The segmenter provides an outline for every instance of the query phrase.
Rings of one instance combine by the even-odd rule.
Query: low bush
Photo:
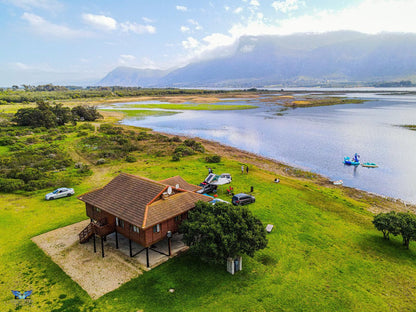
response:
[[[131,155],[127,155],[125,159],[127,162],[132,163],[136,162],[137,160],[137,158]]]
[[[221,160],[221,156],[217,155],[210,155],[205,157],[205,161],[208,163],[219,163]]]
[[[14,192],[23,188],[25,184],[23,180],[18,179],[14,179],[0,178],[0,192],[9,193],[10,193]]]
[[[172,157],[172,161],[179,161],[180,159],[180,155],[178,153],[174,153]]]
[[[177,146],[175,150],[174,149],[174,154],[178,154],[181,157],[185,156],[194,155],[195,153],[193,149],[185,145],[181,144],[182,145]]]

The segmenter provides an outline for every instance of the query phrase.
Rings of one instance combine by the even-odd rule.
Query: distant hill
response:
[[[372,35],[346,31],[318,34],[297,34],[285,36],[247,36],[241,37],[234,52],[228,56],[190,64],[184,67],[169,72],[165,71],[145,70],[129,68],[117,68],[97,84],[110,85],[136,86],[151,87],[199,87],[203,86],[222,87],[261,87],[275,85],[310,86],[361,82],[365,84],[391,81],[410,80],[416,76],[416,34],[387,33]]]
[[[118,67],[109,73],[101,80],[96,84],[103,86],[142,86],[157,85],[159,80],[159,79],[163,77],[169,73],[169,71],[163,70],[143,69],[139,69],[128,67]]]

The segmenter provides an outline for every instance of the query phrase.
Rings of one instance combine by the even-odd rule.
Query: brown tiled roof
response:
[[[81,195],[77,198],[83,201],[141,228],[147,228],[183,213],[193,208],[198,200],[207,202],[213,199],[210,197],[192,192],[183,189],[185,185],[193,186],[178,176],[163,181],[175,180],[179,177],[182,182],[179,189],[165,199],[160,199],[160,195],[167,190],[169,184],[155,181],[148,179],[124,173],[121,173],[106,185],[99,189]]]
[[[179,185],[179,188],[182,189],[189,191],[194,192],[201,189],[201,187],[199,186],[194,185],[187,182],[181,177],[179,175],[174,177],[173,177],[160,181],[159,182],[159,183],[166,184],[173,187],[176,187],[176,185]]]
[[[143,228],[147,228],[181,214],[195,207],[195,203],[200,200],[206,202],[212,201],[211,197],[196,193],[190,192],[183,192],[172,195],[165,199],[158,200],[154,202],[148,206],[148,210],[147,217],[144,225],[143,223]]]
[[[79,196],[78,198],[83,201],[131,223],[140,227],[142,226],[144,219],[146,208],[146,206],[167,188],[167,186],[154,181],[133,175],[122,173],[102,188]]]

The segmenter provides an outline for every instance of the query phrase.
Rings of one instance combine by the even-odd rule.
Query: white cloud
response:
[[[412,0],[363,0],[360,4],[335,11],[323,10],[325,11],[312,11],[308,14],[284,19],[275,20],[265,19],[261,13],[252,11],[252,15],[243,22],[235,24],[225,33],[214,33],[203,38],[199,41],[193,38],[181,43],[188,50],[188,55],[182,59],[204,59],[219,55],[224,56],[235,51],[236,43],[241,36],[248,35],[254,36],[267,35],[287,35],[302,32],[312,32],[316,33],[341,30],[350,30],[373,34],[383,32],[411,32],[416,33],[416,24],[414,21],[414,12],[416,12],[416,1]],[[253,47],[247,46],[242,48],[243,52],[249,51]]]
[[[176,10],[184,12],[188,11],[188,8],[186,6],[182,6],[178,5],[176,6]]]
[[[85,22],[90,25],[97,29],[108,31],[117,29],[117,21],[113,18],[102,15],[87,14],[83,14],[82,17],[84,21]]]
[[[150,25],[143,25],[135,23],[127,22],[119,24],[123,32],[133,32],[137,34],[146,34],[144,33],[152,34],[156,33],[156,29],[154,26]]]
[[[224,6],[225,11],[229,11],[230,9],[230,7],[228,6]]]
[[[30,13],[26,12],[20,17],[29,23],[31,31],[32,31],[40,35],[44,35],[49,37],[68,38],[87,37],[92,35],[86,31],[74,30],[66,26],[51,23],[40,16]]]
[[[146,17],[142,17],[142,20],[147,23],[152,23],[155,22],[151,19]]]
[[[39,64],[31,64],[31,65],[20,62],[16,62],[12,63],[9,63],[8,65],[9,69],[20,71],[56,71],[50,65],[45,63]]]
[[[189,32],[190,30],[190,28],[186,26],[181,26],[180,28],[181,32]]]
[[[188,37],[187,40],[183,41],[182,42],[182,46],[186,49],[194,49],[200,46],[200,45],[199,41],[192,37]]]
[[[132,64],[136,59],[136,57],[132,55],[127,54],[123,54],[119,56],[118,63],[120,65],[132,65]]]
[[[353,6],[337,11],[331,11],[327,10],[314,13],[315,14],[305,15],[294,18],[282,20],[276,29],[279,34],[288,34],[296,32],[321,32],[343,30],[351,30],[373,34],[383,32],[416,32],[416,24],[414,21],[414,12],[416,12],[416,1],[412,0],[364,0],[359,5]]]
[[[10,3],[15,6],[22,8],[25,10],[29,10],[34,8],[38,9],[42,9],[50,11],[56,11],[60,10],[64,7],[63,6],[59,1],[55,0],[7,0],[6,2]]]
[[[258,0],[251,0],[250,3],[250,5],[256,6],[260,6],[260,4]]]
[[[239,7],[237,8],[233,11],[235,14],[240,14],[243,10],[243,8],[241,7]]]
[[[188,22],[192,25],[194,26],[195,30],[201,30],[202,28],[198,22],[192,19],[189,19]]]
[[[304,1],[294,0],[286,0],[282,1],[275,1],[272,3],[272,7],[278,12],[286,13],[299,9],[300,6],[304,6],[305,5]]]

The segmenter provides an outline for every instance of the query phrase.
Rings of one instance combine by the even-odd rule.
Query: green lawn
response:
[[[43,200],[44,192],[38,192],[29,196],[4,194],[0,198],[0,303],[3,307],[1,311],[14,311],[11,289],[24,290],[33,289],[31,311],[280,311],[370,311],[413,310],[416,302],[415,295],[416,268],[415,263],[415,246],[412,242],[409,250],[404,250],[398,237],[386,242],[371,225],[372,216],[363,205],[343,196],[339,190],[319,187],[312,183],[282,177],[279,185],[272,182],[275,176],[251,166],[249,175],[240,173],[241,163],[226,160],[219,164],[206,164],[201,155],[188,157],[174,163],[167,157],[144,156],[139,162],[101,170],[105,180],[109,180],[120,170],[158,180],[179,174],[189,182],[197,184],[206,177],[208,165],[217,173],[228,172],[233,176],[233,185],[236,192],[248,192],[253,185],[257,203],[248,206],[265,224],[272,223],[275,227],[269,236],[268,248],[257,253],[254,258],[243,257],[243,271],[233,276],[227,273],[224,266],[208,265],[187,254],[177,257],[131,281],[114,291],[94,301],[35,245],[30,238],[36,235],[86,219],[84,205],[74,197],[47,202]],[[77,195],[101,186],[92,176],[76,187]],[[220,197],[230,200],[220,191]],[[174,287],[175,293],[167,292]]]
[[[209,166],[217,173],[232,173],[234,192],[248,192],[253,185],[257,202],[248,206],[265,224],[274,224],[273,232],[268,235],[269,243],[267,248],[258,252],[254,258],[243,257],[243,271],[233,276],[227,273],[224,266],[207,265],[187,252],[127,283],[120,288],[94,301],[30,240],[34,236],[86,219],[84,204],[74,196],[53,201],[45,201],[44,196],[49,190],[0,195],[0,311],[15,311],[15,305],[11,290],[33,290],[31,308],[22,306],[20,310],[41,311],[274,311],[278,310],[293,311],[307,310],[324,311],[369,311],[412,310],[416,302],[414,298],[416,273],[415,258],[416,244],[411,243],[410,250],[404,250],[398,237],[386,242],[371,224],[372,214],[366,210],[367,204],[357,202],[344,196],[341,189],[321,187],[308,180],[282,177],[279,184],[272,182],[276,176],[250,165],[250,174],[241,174],[241,162],[225,159],[220,164],[206,164],[204,154],[182,157],[179,162],[171,161],[173,151],[181,143],[160,135],[142,133],[143,129],[121,131],[119,127],[107,128],[107,134],[102,134],[101,140],[108,143],[101,146],[95,141],[79,144],[87,135],[98,136],[94,127],[80,124],[78,130],[68,131],[61,140],[53,140],[67,150],[75,162],[86,162],[88,157],[94,173],[90,176],[76,176],[73,181],[80,181],[80,185],[74,185],[77,195],[101,187],[121,171],[159,180],[178,175],[193,184],[199,184],[207,176]],[[94,166],[96,152],[115,153],[121,150],[110,150],[117,141],[104,141],[111,137],[123,143],[122,148],[130,148],[127,138],[139,146],[131,152],[139,161],[131,163],[116,158],[101,166]],[[54,129],[34,134],[33,138],[21,129],[16,129],[14,136],[20,131],[24,134],[16,140],[22,145],[27,145],[30,139],[37,144],[41,141],[60,136]],[[231,201],[225,194],[226,185],[219,188],[219,197]],[[59,174],[70,176],[75,170],[72,166]],[[0,147],[0,155],[7,155],[9,147]],[[175,293],[167,292],[174,287]],[[302,174],[309,178],[313,174]]]

